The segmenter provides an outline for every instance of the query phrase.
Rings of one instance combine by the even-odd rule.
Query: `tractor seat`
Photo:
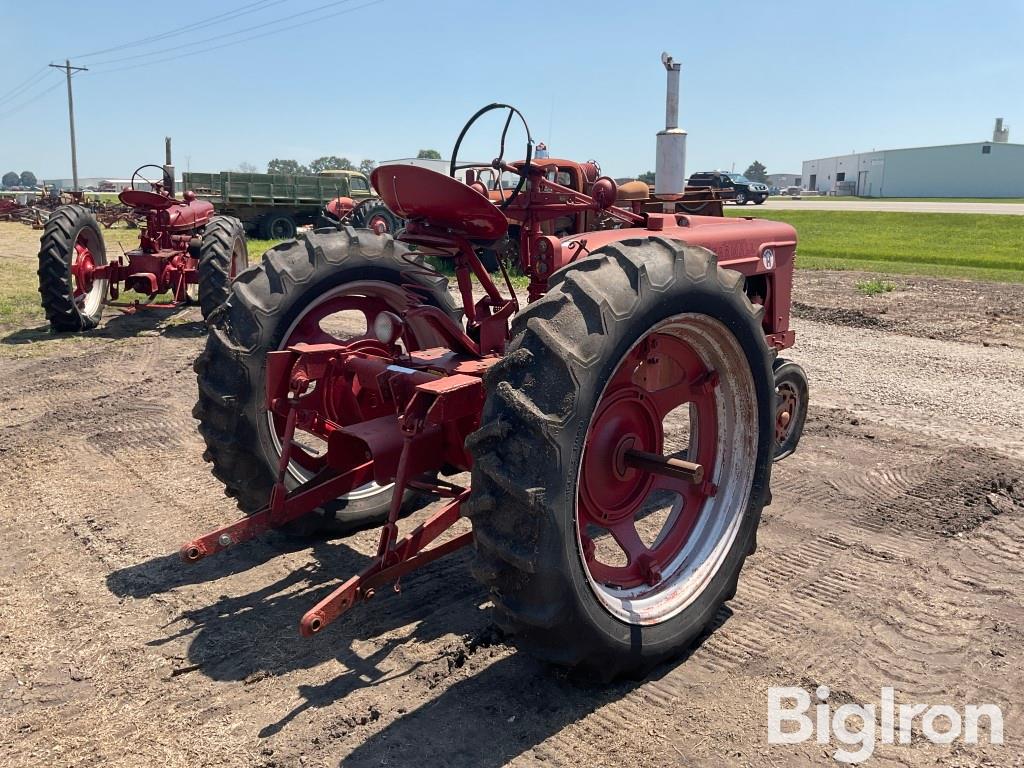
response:
[[[381,166],[375,169],[371,176],[372,185],[392,212],[410,221],[422,221],[434,227],[448,229],[476,243],[491,243],[503,237],[509,228],[509,220],[494,203],[478,191],[456,179],[432,170],[415,166],[397,164]]]
[[[163,210],[181,202],[164,195],[151,191],[137,190],[126,188],[121,191],[118,196],[121,202],[125,205],[135,208],[158,210]]]

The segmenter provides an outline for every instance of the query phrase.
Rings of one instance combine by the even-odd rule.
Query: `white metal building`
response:
[[[950,145],[866,152],[804,161],[802,165],[802,180],[804,188],[823,192],[843,192],[871,197],[1024,197],[1024,145],[990,141]]]
[[[799,174],[777,173],[775,174],[767,174],[767,177],[769,185],[783,189],[794,186],[801,186],[802,178]]]

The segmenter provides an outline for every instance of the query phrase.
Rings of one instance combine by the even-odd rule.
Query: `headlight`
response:
[[[403,328],[401,319],[396,315],[389,311],[380,311],[374,320],[372,326],[373,335],[382,343],[389,346],[395,343],[401,335]]]

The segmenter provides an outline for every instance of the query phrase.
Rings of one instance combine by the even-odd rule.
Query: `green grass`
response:
[[[11,324],[37,315],[42,316],[35,265],[6,259],[0,259],[0,326]]]
[[[0,258],[0,327],[33,323],[41,323],[45,321],[38,291],[37,263],[32,253],[33,258],[17,259]],[[125,252],[138,246],[139,230],[120,227],[102,230],[107,250],[108,259],[113,259]],[[250,265],[259,263],[265,251],[282,241],[276,240],[248,240]],[[147,301],[147,296],[124,290],[117,301]],[[19,250],[38,247],[38,232],[26,237],[26,243],[18,246]],[[160,301],[170,300],[170,293],[165,293],[155,300]],[[23,225],[11,225],[19,229]],[[26,235],[31,231],[25,228]]]
[[[764,210],[758,211],[727,209],[728,216],[750,216],[787,222],[796,228],[799,242],[797,264],[800,268],[874,271],[878,272],[966,278],[1007,282],[1024,282],[1024,216],[893,212]]]
[[[247,240],[249,259],[250,265],[254,265],[260,262],[264,254],[267,250],[285,241],[281,240],[271,240],[249,239]]]
[[[871,296],[893,291],[896,287],[893,283],[876,278],[868,280],[856,282],[856,290],[864,295]]]
[[[805,195],[795,202],[801,202],[806,200],[836,202],[849,201],[854,200],[878,202],[954,202],[977,203],[1013,203],[1020,204],[1024,203],[1024,198],[1019,197],[1007,198],[952,197],[875,197],[853,196],[831,196]],[[774,195],[770,199],[775,200],[793,200],[792,196]]]

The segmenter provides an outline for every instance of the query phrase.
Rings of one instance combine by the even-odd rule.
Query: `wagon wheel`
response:
[[[663,240],[608,245],[559,274],[546,297],[525,309],[507,357],[492,370],[480,429],[467,442],[474,456],[472,495],[464,510],[472,522],[477,554],[473,573],[491,589],[497,622],[530,650],[547,659],[605,677],[642,670],[691,644],[735,590],[740,568],[754,546],[757,523],[767,496],[773,447],[774,395],[769,353],[759,321],[764,309],[749,304],[740,274],[718,268],[711,252]]]
[[[199,382],[199,400],[193,412],[207,446],[206,459],[243,511],[251,513],[267,503],[276,476],[285,424],[267,408],[265,388],[266,354],[300,342],[328,342],[354,344],[387,354],[370,330],[384,309],[399,314],[408,306],[406,286],[415,285],[424,302],[437,307],[457,320],[459,316],[447,288],[447,280],[423,268],[405,246],[384,235],[351,229],[308,234],[302,240],[286,242],[268,251],[261,263],[248,271],[243,283],[233,285],[228,301],[211,318],[211,330],[205,349],[195,364]],[[346,532],[356,523],[378,519],[388,512],[393,487],[370,484],[332,501],[289,527],[293,533]],[[325,441],[307,432],[298,433],[287,472],[286,482],[293,488],[324,467]],[[354,394],[364,418],[382,415],[386,404],[368,402],[367,396],[342,387],[317,394],[336,423],[349,424],[360,418],[351,407]],[[407,350],[442,345],[442,341],[427,323],[409,321],[400,340]]]
[[[95,277],[95,270],[107,264],[103,237],[93,214],[80,204],[59,207],[48,217],[41,240],[38,274],[42,306],[53,330],[68,332],[87,330],[96,326],[101,318],[108,287],[108,279]]]

